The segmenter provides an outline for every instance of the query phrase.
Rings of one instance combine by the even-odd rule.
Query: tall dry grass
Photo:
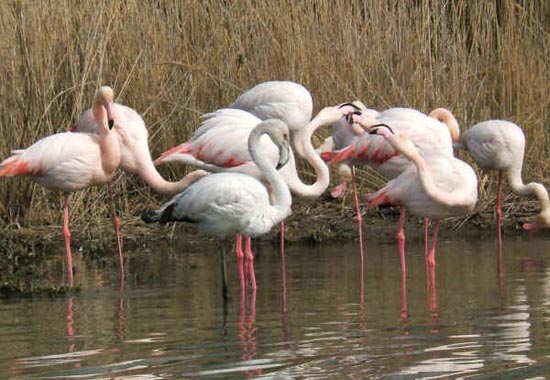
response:
[[[149,128],[153,156],[186,139],[198,124],[200,114],[228,104],[241,92],[259,82],[275,79],[287,79],[302,83],[312,91],[316,111],[323,106],[360,98],[370,107],[380,109],[395,106],[410,106],[426,112],[441,105],[450,108],[464,128],[484,119],[501,118],[513,120],[523,127],[528,138],[525,177],[548,183],[550,75],[550,3],[526,1],[384,1],[300,1],[284,0],[262,1],[176,1],[106,0],[84,1],[61,0],[27,1],[0,1],[0,105],[1,157],[7,156],[11,148],[24,147],[43,136],[67,129],[90,104],[94,89],[100,84],[109,84],[115,89],[119,101],[132,107],[142,114]],[[0,180],[0,216],[5,223],[41,224],[59,221],[60,198],[24,178]],[[138,214],[152,195],[137,177],[123,174],[114,182],[123,216]],[[75,195],[73,211],[75,222],[87,225],[96,223],[109,213],[104,189],[92,189]],[[482,179],[481,207],[492,199],[493,180],[484,175]]]

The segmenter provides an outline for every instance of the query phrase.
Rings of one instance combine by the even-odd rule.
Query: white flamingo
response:
[[[455,146],[460,149],[468,150],[476,163],[482,170],[498,170],[498,182],[496,208],[498,236],[501,241],[501,223],[502,215],[501,208],[502,186],[502,175],[505,174],[513,192],[520,196],[535,196],[541,204],[541,210],[532,223],[525,223],[522,227],[526,230],[536,230],[550,227],[550,202],[548,192],[542,184],[534,182],[524,184],[522,178],[522,170],[525,148],[525,137],[523,131],[518,125],[506,120],[488,120],[476,124],[464,132],[460,140]]]
[[[211,172],[238,172],[248,174],[258,179],[263,179],[263,173],[255,164],[250,155],[247,144],[249,135],[252,130],[261,120],[255,116],[245,111],[236,109],[221,109],[212,113],[204,115],[202,124],[194,133],[189,141],[179,145],[162,154],[154,163],[177,162],[181,164],[188,165]],[[304,184],[298,176],[294,154],[290,153],[289,163],[281,169],[281,173],[292,192],[298,196],[307,197],[315,197],[321,194],[329,185],[329,169],[323,160],[316,154],[311,142],[311,137],[315,130],[322,126],[334,123],[343,116],[356,112],[355,106],[344,105],[324,108],[308,123],[300,134],[300,139],[296,141],[296,135],[291,134],[295,145],[301,145],[306,158],[315,168],[317,175],[315,182],[311,184]],[[272,163],[277,162],[277,149],[269,138],[265,137],[262,141],[262,151],[267,154]],[[242,265],[243,255],[241,237],[237,236],[235,249],[239,267]],[[246,239],[246,245],[250,245],[250,239]],[[282,261],[284,259],[283,249],[281,250]]]
[[[246,237],[255,237],[267,233],[273,226],[286,218],[291,212],[291,196],[288,186],[281,175],[276,169],[265,148],[264,134],[270,139],[278,149],[277,168],[285,164],[290,156],[288,141],[289,137],[288,127],[279,119],[269,119],[257,124],[249,134],[247,141],[251,158],[269,184],[271,190],[272,202],[265,186],[259,181],[251,176],[240,173],[215,173],[198,180],[157,210],[144,212],[142,218],[146,223],[159,222],[180,221],[194,223],[203,231],[221,238],[231,235],[240,234]],[[253,255],[248,245],[245,256],[252,289],[256,289],[256,284],[253,266]],[[224,286],[224,298],[228,287]]]

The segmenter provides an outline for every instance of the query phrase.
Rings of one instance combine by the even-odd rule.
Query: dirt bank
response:
[[[51,275],[52,269],[43,264],[50,255],[59,253],[62,240],[61,226],[40,226],[26,227],[10,226],[0,231],[0,296],[18,295],[31,296],[38,294],[58,294],[66,292],[67,288],[52,286]],[[297,201],[293,206],[293,213],[286,221],[286,244],[317,244],[323,242],[343,240],[357,240],[357,231],[354,209],[351,196],[335,200],[327,196],[315,202]],[[138,216],[125,217],[122,224],[122,231],[125,249],[130,251],[139,247],[150,247],[162,240],[169,242],[173,237],[174,243],[184,249],[186,245],[194,246],[212,243],[212,239],[197,232],[194,226],[182,224],[172,225],[145,225]],[[72,241],[74,251],[84,250],[88,260],[111,260],[116,247],[110,219],[106,218],[99,228],[93,228],[76,225],[72,227],[73,234]],[[495,234],[495,223],[492,208],[478,211],[466,217],[443,220],[440,235],[442,239],[487,238]],[[400,211],[396,206],[378,209],[363,209],[362,215],[365,242],[374,241],[390,243],[395,241],[396,222]],[[514,214],[505,210],[503,229],[506,236],[522,234],[521,224],[537,213],[526,204],[520,209],[514,208]],[[407,239],[422,239],[422,223],[419,218],[408,216],[406,226]],[[279,228],[275,228],[269,234],[259,239],[266,244],[279,244]],[[547,230],[537,234],[550,234]]]

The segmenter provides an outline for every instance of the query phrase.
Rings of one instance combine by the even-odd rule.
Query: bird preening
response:
[[[347,180],[353,183],[362,268],[363,264],[362,217],[359,192],[356,183],[356,168],[366,164],[388,179],[384,187],[364,196],[370,207],[387,204],[401,207],[397,235],[402,270],[405,274],[405,211],[425,221],[426,264],[435,268],[435,253],[440,219],[473,213],[478,197],[478,178],[469,163],[455,157],[453,148],[468,150],[475,164],[483,170],[498,170],[496,220],[499,243],[502,229],[502,176],[506,177],[512,191],[519,196],[531,196],[539,201],[541,210],[534,220],[523,225],[524,230],[533,231],[550,227],[550,200],[545,186],[535,182],[523,184],[522,173],[526,141],[522,129],[511,121],[493,120],[479,122],[461,134],[457,119],[448,109],[437,108],[427,114],[411,108],[395,107],[379,111],[369,108],[361,101],[346,102],[322,108],[314,116],[313,97],[303,85],[289,81],[270,81],[259,84],[244,92],[230,104],[202,115],[201,123],[186,141],[169,149],[153,161],[149,145],[149,135],[145,121],[134,109],[116,102],[113,88],[100,86],[95,93],[91,108],[85,111],[70,131],[45,136],[26,148],[13,150],[11,155],[0,163],[0,177],[26,176],[48,189],[63,192],[63,233],[67,264],[67,280],[69,287],[74,287],[74,275],[70,223],[70,194],[91,186],[106,186],[112,205],[112,219],[116,238],[121,282],[125,275],[120,219],[117,215],[111,183],[118,169],[137,174],[153,192],[174,197],[156,209],[143,212],[142,219],[147,223],[183,222],[192,224],[204,233],[220,238],[223,265],[224,297],[228,296],[225,266],[226,238],[235,236],[235,252],[241,289],[257,287],[251,239],[266,234],[277,224],[281,224],[281,261],[284,269],[284,221],[291,213],[292,195],[317,203],[330,184],[330,166],[338,164],[343,180],[331,191],[334,197],[344,196]],[[173,182],[164,179],[155,166],[174,163],[195,168],[192,172]],[[318,149],[312,142],[315,133],[325,126],[332,126],[332,133]],[[302,160],[313,169],[313,181],[304,180],[297,161]],[[427,231],[429,220],[433,220],[433,233],[429,249]]]

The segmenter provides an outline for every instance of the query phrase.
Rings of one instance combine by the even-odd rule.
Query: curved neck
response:
[[[394,135],[387,138],[394,148],[413,162],[417,169],[422,186],[429,197],[436,202],[451,207],[456,207],[467,206],[471,204],[470,193],[469,189],[465,186],[464,193],[461,192],[462,188],[450,193],[442,190],[436,186],[433,176],[424,159],[419,153],[411,142],[407,140],[405,142],[402,140],[402,136]]]
[[[273,166],[267,157],[259,152],[260,146],[260,137],[267,132],[267,128],[263,128],[260,126],[254,129],[249,136],[248,145],[250,154],[256,165],[263,173],[265,178],[272,188],[272,195],[274,199],[273,205],[271,206],[276,215],[283,218],[286,217],[291,206],[292,200],[288,186],[282,176]]]
[[[109,175],[113,174],[121,163],[121,154],[120,145],[118,139],[116,135],[113,131],[110,131],[105,134],[100,134],[99,141],[99,145],[101,153],[101,161],[104,172]]]
[[[298,196],[315,198],[321,195],[329,185],[330,181],[329,173],[329,169],[326,164],[316,152],[311,142],[311,138],[314,132],[320,127],[330,123],[321,117],[315,117],[305,128],[304,130],[298,133],[294,132],[292,137],[293,145],[297,153],[307,160],[308,163],[314,167],[316,178],[314,183],[307,185],[299,178],[295,164],[293,165],[290,161],[281,171],[285,175],[285,179],[292,192]]]
[[[156,192],[165,195],[171,195],[179,193],[196,180],[206,174],[205,172],[199,171],[192,172],[180,180],[175,182],[165,180],[156,169],[151,158],[150,153],[139,157],[137,172],[144,182]]]
[[[507,172],[507,178],[511,188],[514,193],[520,196],[536,196],[540,203],[541,207],[541,213],[550,212],[550,201],[548,193],[546,189],[542,184],[534,182],[524,184],[521,177],[522,171],[521,167],[511,167]]]
[[[93,113],[99,136],[99,141],[98,139],[101,155],[101,162],[104,172],[108,175],[112,175],[116,170],[120,164],[121,160],[121,154],[120,145],[116,133],[109,128],[107,111],[103,105],[103,103],[96,100],[93,107]]]

